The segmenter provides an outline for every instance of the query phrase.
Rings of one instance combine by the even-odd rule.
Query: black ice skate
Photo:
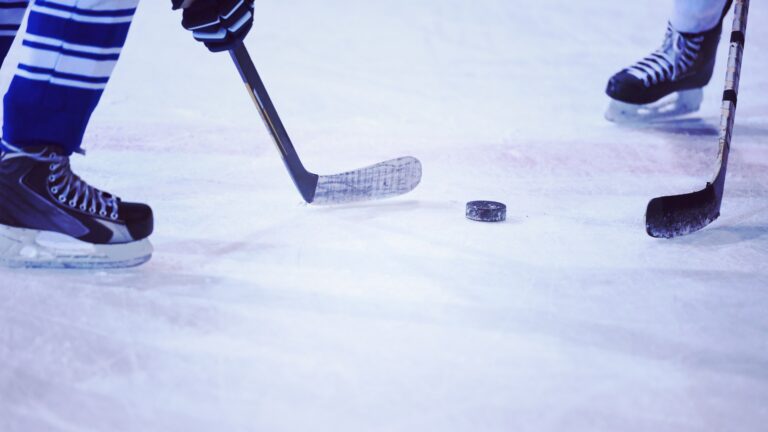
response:
[[[153,230],[153,214],[148,205],[123,202],[119,198],[90,186],[72,172],[68,158],[56,146],[19,149],[0,154],[0,264],[13,267],[72,268],[115,268],[136,266],[150,260],[152,247],[147,238]]]
[[[608,120],[622,123],[661,120],[698,111],[703,98],[702,88],[709,83],[713,73],[722,24],[704,33],[692,34],[678,32],[669,23],[663,45],[653,53],[629,67],[614,75],[608,82],[606,93],[613,99],[606,114]]]

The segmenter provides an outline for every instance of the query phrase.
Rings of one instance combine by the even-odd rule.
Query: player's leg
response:
[[[674,28],[679,32],[693,34],[702,33],[712,29],[719,25],[723,17],[730,6],[731,0],[675,0],[673,6],[672,14],[669,21]]]
[[[17,147],[46,143],[58,145],[69,155],[79,149],[86,126],[104,90],[124,44],[138,0],[35,0],[32,4],[28,22],[21,48],[20,61],[4,100],[3,139]]]
[[[68,156],[79,150],[88,121],[100,98],[124,44],[138,0],[37,0],[32,3],[27,29],[21,48],[21,59],[4,100],[3,151],[0,161],[0,261],[15,266],[64,267],[111,267],[135,265],[145,261],[151,256],[151,246],[146,239],[151,234],[153,221],[151,209],[143,204],[129,203],[89,185],[72,172]],[[71,244],[64,248],[37,241],[52,232],[77,240],[75,250]]]
[[[606,93],[613,99],[605,116],[611,121],[644,121],[668,118],[685,114],[698,110],[703,97],[702,88],[709,83],[713,72],[722,26],[722,18],[730,5],[731,0],[676,0],[662,45],[656,51],[614,75],[608,82]]]
[[[28,4],[28,0],[0,0],[0,65],[2,65],[9,51],[22,22]]]

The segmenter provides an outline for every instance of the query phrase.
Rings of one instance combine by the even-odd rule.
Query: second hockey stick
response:
[[[241,42],[229,51],[246,86],[281,154],[286,167],[295,185],[306,202],[319,205],[338,204],[386,198],[403,194],[411,191],[420,183],[422,172],[421,164],[418,159],[411,157],[401,157],[356,170],[333,175],[317,175],[307,170],[302,163],[274,107],[263,83],[243,43]]]
[[[695,232],[705,227],[719,217],[723,196],[728,160],[735,117],[749,6],[749,0],[736,0],[731,38],[725,89],[723,96],[719,143],[719,150],[716,173],[712,181],[708,183],[704,189],[696,192],[680,195],[662,197],[651,200],[647,208],[646,217],[646,230],[651,237],[670,238]]]

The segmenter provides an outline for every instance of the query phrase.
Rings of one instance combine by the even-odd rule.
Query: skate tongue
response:
[[[47,156],[53,155],[61,157],[66,157],[67,155],[65,151],[60,147],[56,145],[46,145],[48,146],[43,146],[41,147]]]

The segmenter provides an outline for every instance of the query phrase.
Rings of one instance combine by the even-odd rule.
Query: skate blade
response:
[[[686,90],[672,94],[653,103],[642,105],[633,104],[612,100],[605,114],[605,118],[610,121],[621,124],[646,123],[668,120],[674,118],[698,111],[701,105],[703,98],[703,89],[698,89]]]
[[[153,248],[148,239],[124,244],[100,245],[87,243],[56,233],[4,226],[0,226],[0,265],[12,268],[71,269],[111,269],[135,267],[149,261],[152,255]]]

